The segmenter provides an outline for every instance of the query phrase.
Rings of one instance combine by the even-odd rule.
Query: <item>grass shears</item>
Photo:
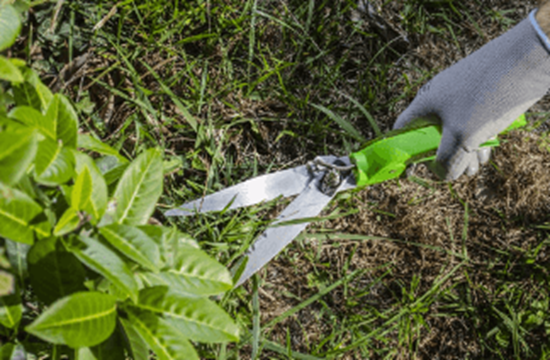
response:
[[[182,205],[165,213],[166,216],[187,216],[199,213],[234,209],[249,206],[281,197],[297,196],[280,214],[271,226],[257,238],[247,251],[236,274],[237,280],[234,287],[239,286],[272,259],[298,235],[310,223],[309,219],[317,216],[339,192],[365,187],[399,177],[409,164],[433,160],[441,139],[441,127],[420,118],[413,127],[392,131],[365,144],[361,150],[342,157],[330,156],[318,156],[308,164],[256,177],[220,191]],[[527,125],[523,114],[502,133]],[[498,138],[482,144],[482,147],[499,145]]]

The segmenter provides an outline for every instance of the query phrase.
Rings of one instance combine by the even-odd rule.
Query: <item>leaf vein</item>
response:
[[[130,210],[133,206],[133,204],[138,193],[141,186],[148,174],[148,170],[150,169],[154,162],[153,159],[149,159],[147,166],[145,170],[141,172],[141,175],[137,184],[136,189],[132,194],[131,198],[123,214],[119,220],[119,223],[122,223],[126,218],[127,217]]]
[[[185,320],[192,323],[199,324],[211,329],[215,330],[219,330],[224,331],[219,328],[213,326],[205,322],[198,321],[182,315],[173,312],[161,311],[157,308],[146,305],[140,304],[137,305],[137,306],[144,309],[152,311],[156,313],[161,313],[168,316],[178,319]]]
[[[140,326],[150,337],[162,350],[165,355],[170,359],[175,359],[168,352],[163,344],[158,341],[158,337],[152,332],[149,329],[139,318],[135,317]]]
[[[74,324],[81,324],[86,321],[91,321],[96,319],[100,319],[108,316],[112,313],[116,311],[116,305],[111,308],[105,311],[89,315],[70,319],[51,324],[52,323],[44,323],[43,326],[37,326],[38,329],[42,327],[45,328],[52,328],[61,327]]]
[[[27,222],[20,219],[5,211],[3,211],[0,207],[0,215],[2,215],[11,220],[21,225],[26,226],[29,224]]]

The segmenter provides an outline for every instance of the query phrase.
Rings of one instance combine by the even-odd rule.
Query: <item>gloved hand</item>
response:
[[[479,150],[479,145],[485,142],[507,128],[513,121],[541,98],[550,88],[550,42],[537,23],[534,10],[528,17],[504,34],[488,43],[478,50],[440,73],[422,87],[411,104],[398,118],[393,129],[401,128],[417,118],[434,114],[441,122],[443,132],[435,163],[430,167],[443,179],[454,180],[466,171],[470,175],[476,173],[480,164],[490,159],[487,150]]]

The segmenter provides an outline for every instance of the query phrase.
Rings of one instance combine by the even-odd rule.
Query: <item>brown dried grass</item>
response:
[[[536,291],[521,261],[523,249],[534,248],[541,240],[541,231],[533,227],[549,220],[550,192],[550,153],[546,150],[545,140],[527,132],[516,132],[507,136],[501,147],[496,150],[491,165],[485,166],[479,174],[473,177],[464,176],[452,184],[438,182],[424,165],[417,166],[411,173],[429,183],[431,188],[406,179],[366,188],[354,196],[351,206],[360,209],[357,213],[343,218],[314,225],[309,231],[315,233],[320,226],[338,233],[355,234],[379,237],[379,240],[364,241],[337,239],[323,241],[309,240],[302,246],[313,248],[306,250],[297,245],[289,250],[287,256],[280,256],[269,264],[263,272],[265,282],[260,293],[262,309],[262,323],[266,323],[316,293],[318,289],[312,280],[321,272],[327,279],[327,284],[337,280],[343,272],[344,264],[349,260],[349,271],[361,268],[369,270],[367,274],[350,282],[347,295],[340,287],[324,297],[325,304],[342,319],[361,314],[361,307],[348,307],[346,298],[356,294],[387,270],[384,265],[390,264],[391,273],[360,298],[365,306],[375,306],[380,313],[396,304],[396,294],[410,287],[415,276],[422,280],[415,293],[422,294],[429,290],[442,270],[458,265],[463,259],[456,255],[467,253],[466,267],[469,279],[460,271],[454,274],[444,286],[469,283],[473,305],[479,312],[492,301],[488,296],[499,293],[496,288],[501,281],[499,271],[505,269],[518,277],[516,285],[525,289],[526,293]],[[460,359],[466,356],[481,355],[481,348],[474,324],[467,317],[453,316],[440,317],[439,304],[432,304],[425,318],[431,328],[421,330],[414,359]],[[275,340],[285,344],[287,331],[291,334],[293,349],[305,351],[304,340],[317,344],[333,330],[332,326],[319,318],[324,310],[321,304],[313,304],[277,325],[270,335]],[[394,342],[386,345],[400,350],[395,359],[409,359],[412,355],[407,348],[401,348],[395,332]],[[537,259],[537,263],[550,265],[550,253],[542,252]],[[314,262],[303,254],[318,252],[321,256]],[[342,359],[358,359],[358,353],[351,352]],[[468,214],[467,230],[463,238],[466,210]],[[500,252],[512,254],[511,258],[499,256]],[[541,339],[539,334],[533,334],[531,340]],[[454,291],[461,291],[459,286]]]

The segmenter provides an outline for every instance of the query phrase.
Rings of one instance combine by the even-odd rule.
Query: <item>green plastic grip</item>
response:
[[[351,161],[356,165],[355,172],[356,180],[359,187],[378,183],[399,177],[405,170],[408,164],[432,160],[435,158],[435,152],[439,146],[441,139],[441,126],[431,124],[426,126],[426,122],[418,121],[422,125],[411,128],[389,132],[384,137],[371,141],[361,150],[350,155]],[[522,115],[500,134],[525,126],[527,122],[524,114]],[[482,144],[481,147],[492,146],[499,146],[499,141],[495,139]]]

